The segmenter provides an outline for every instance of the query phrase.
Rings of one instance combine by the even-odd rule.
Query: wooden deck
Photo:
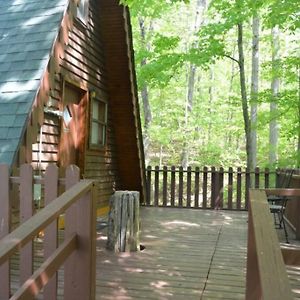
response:
[[[244,299],[245,293],[246,256],[247,236],[247,213],[241,212],[229,212],[209,210],[200,210],[165,208],[141,208],[142,229],[141,242],[146,249],[138,253],[115,254],[105,251],[105,230],[98,232],[97,271],[97,299],[218,299]]]

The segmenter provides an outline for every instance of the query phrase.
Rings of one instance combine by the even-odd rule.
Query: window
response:
[[[92,97],[91,100],[91,116],[90,137],[90,147],[93,148],[98,148],[103,147],[106,143],[107,118],[107,103],[103,101],[102,101],[96,97]]]
[[[77,17],[81,22],[82,23],[86,26],[88,22],[89,10],[89,0],[80,0],[79,5],[78,3],[77,13]]]

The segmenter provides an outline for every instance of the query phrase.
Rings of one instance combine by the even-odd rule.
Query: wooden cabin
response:
[[[33,0],[9,0],[0,2],[0,164],[10,164],[13,175],[22,163],[31,163],[37,175],[41,175],[49,164],[55,163],[62,169],[71,164],[79,165],[82,178],[89,178],[97,180],[97,195],[98,207],[105,207],[110,196],[115,189],[138,190],[143,197],[144,181],[144,160],[134,64],[131,30],[128,10],[116,0],[53,0],[49,1]]]

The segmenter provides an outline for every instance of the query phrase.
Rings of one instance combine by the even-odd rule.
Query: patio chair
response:
[[[286,226],[284,215],[286,208],[287,202],[288,200],[286,196],[280,196],[270,195],[269,197],[268,195],[268,199],[270,210],[270,212],[273,214],[275,227],[279,229],[284,229],[285,236],[287,244],[288,243],[289,243],[288,239],[288,235],[287,231]],[[290,182],[294,171],[293,169],[291,170],[286,170],[286,171],[278,187],[281,188],[288,188],[290,184]]]

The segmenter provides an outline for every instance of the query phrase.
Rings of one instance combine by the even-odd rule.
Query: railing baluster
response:
[[[194,207],[197,208],[199,207],[199,167],[196,167],[195,170],[195,177],[194,194]]]
[[[228,172],[228,209],[232,209],[234,207],[232,207],[233,191],[233,171],[232,167],[229,167]]]
[[[208,174],[208,169],[209,168],[205,167],[203,169],[203,201],[202,208],[207,208],[207,190],[208,178],[207,180]]]
[[[47,205],[57,198],[58,194],[58,167],[55,165],[51,165],[46,169],[45,178],[45,205]],[[56,249],[58,244],[57,227],[57,219],[45,229],[44,244],[44,258],[46,259],[51,256]],[[57,299],[57,274],[54,274],[53,276],[45,287],[43,295],[45,300],[53,300]]]
[[[20,171],[20,224],[24,223],[27,220],[33,215],[33,171],[31,165],[27,164],[21,166]],[[23,247],[20,251],[20,281],[22,285],[32,274],[33,272],[33,243],[31,240],[28,244]]]
[[[149,166],[147,168],[147,176],[146,174],[147,182],[146,180],[147,185],[147,189],[146,204],[149,205],[151,204],[151,176],[152,168],[153,167]]]
[[[269,188],[270,182],[269,176],[270,172],[269,168],[265,168],[264,177],[264,186],[265,188]]]
[[[255,169],[255,188],[258,189],[259,189],[260,185],[260,170],[257,166]]]
[[[188,167],[187,170],[187,207],[191,207],[191,167]]]
[[[217,176],[215,167],[211,167],[211,204],[211,208],[215,208],[218,187],[217,186]]]
[[[175,166],[171,166],[171,206],[174,207],[175,205],[175,187],[176,177],[175,168],[176,170]]]
[[[179,204],[178,202],[179,207],[182,207],[183,205],[183,168],[181,165],[179,168],[179,185],[178,194],[178,198]]]
[[[159,172],[160,172],[159,170],[159,166],[155,166],[154,185],[154,206],[158,206],[159,204]]]
[[[221,167],[219,171],[218,182],[218,203],[217,207],[219,208],[223,208],[224,189],[224,169]]]
[[[9,233],[10,223],[10,213],[9,190],[9,169],[7,165],[0,165],[0,189],[1,193],[0,202],[0,240]],[[10,299],[10,278],[9,261],[8,261],[0,265],[0,299]]]
[[[240,210],[241,208],[241,196],[242,192],[241,194],[242,186],[242,176],[241,169],[239,166],[237,169],[237,201],[236,206],[237,210]]]
[[[247,167],[246,169],[245,174],[245,209],[248,209],[249,197],[249,191],[251,184],[251,178],[250,171]]]
[[[163,206],[167,206],[167,187],[168,189],[167,185],[168,179],[167,181],[168,175],[168,168],[169,167],[165,166],[163,168]]]

